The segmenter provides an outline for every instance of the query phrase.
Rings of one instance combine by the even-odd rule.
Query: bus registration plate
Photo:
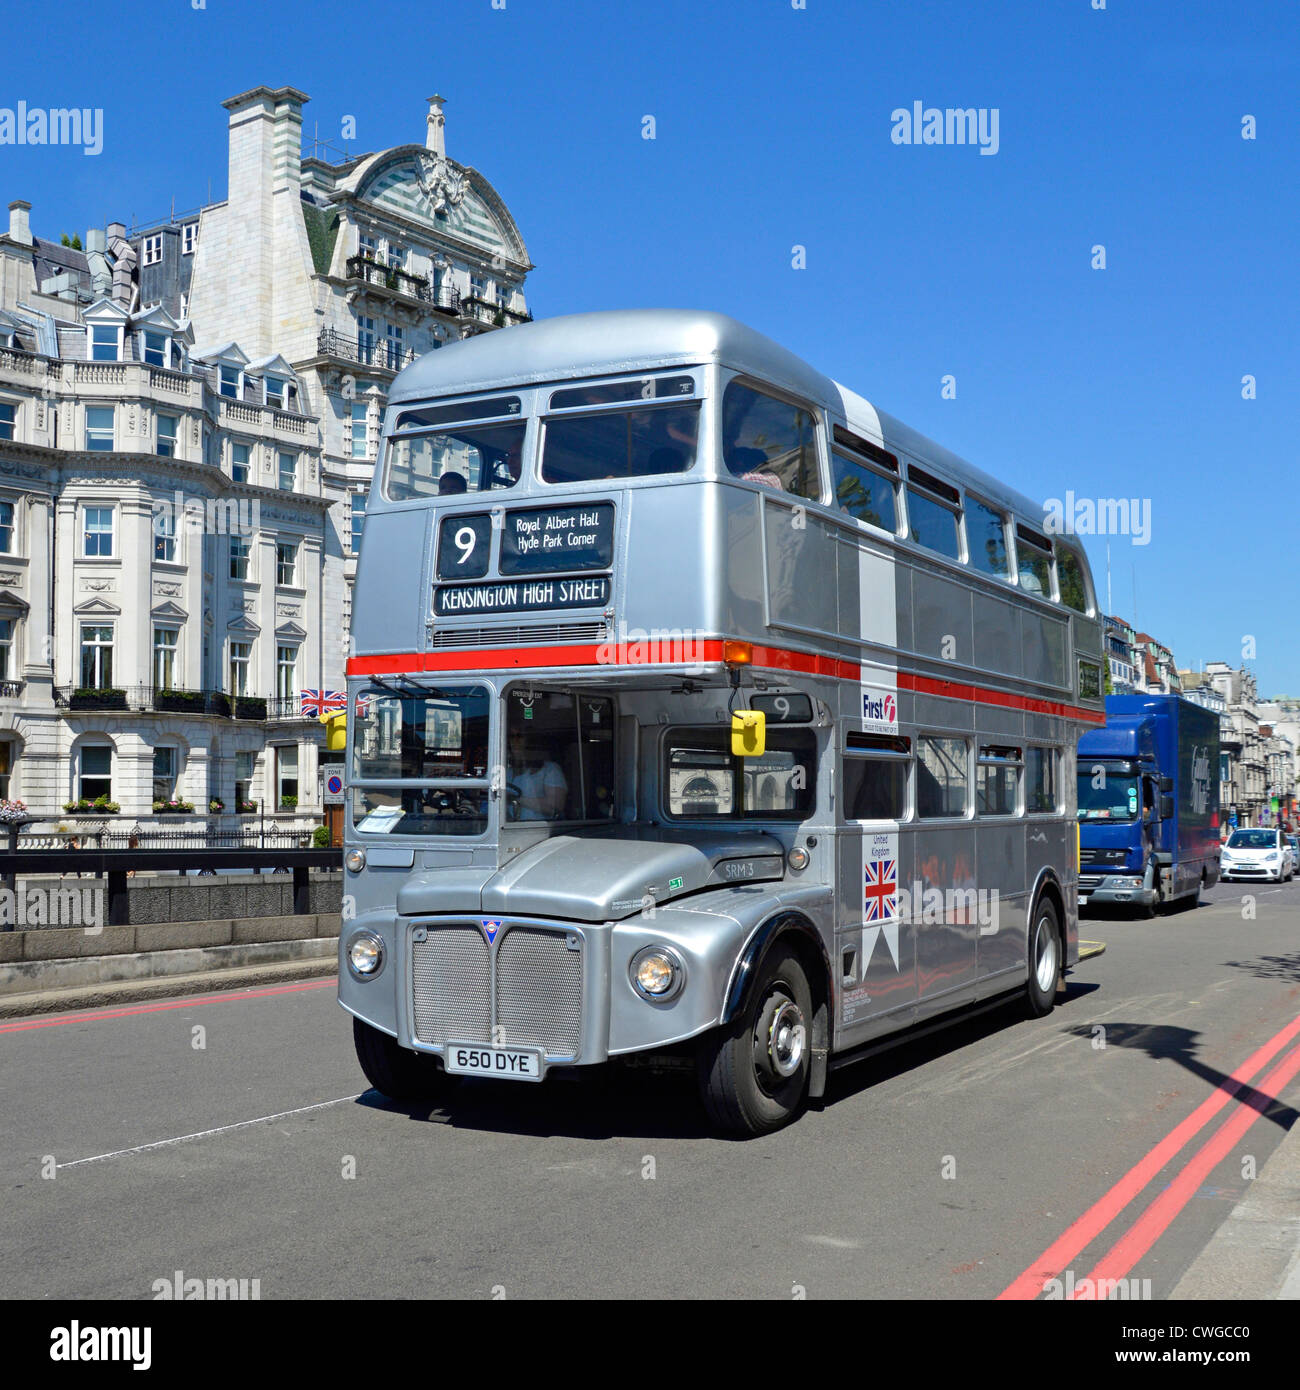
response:
[[[491,1076],[500,1079],[538,1081],[542,1080],[542,1053],[533,1049],[512,1049],[468,1044],[448,1043],[444,1059],[445,1070],[450,1074]]]

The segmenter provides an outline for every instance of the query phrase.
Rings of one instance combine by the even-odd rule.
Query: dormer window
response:
[[[120,329],[114,325],[93,325],[91,329],[91,360],[115,362],[120,361]]]
[[[282,411],[286,408],[287,389],[288,384],[282,379],[268,375],[265,379],[265,404]]]
[[[221,396],[238,400],[240,396],[240,381],[242,373],[239,368],[230,366],[222,365],[219,370],[219,392]]]
[[[162,243],[163,239],[161,233],[143,238],[141,264],[145,267],[162,262]]]
[[[170,365],[169,358],[170,338],[164,333],[152,330],[146,330],[143,335],[144,341],[143,357],[145,362],[155,367],[166,367]]]
[[[190,255],[194,253],[197,244],[198,222],[187,224],[182,228],[182,255]]]

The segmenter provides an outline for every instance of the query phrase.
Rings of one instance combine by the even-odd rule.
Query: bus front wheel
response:
[[[402,1048],[395,1039],[354,1017],[353,1024],[355,1049],[362,1071],[373,1088],[393,1101],[407,1103],[441,1099],[455,1083],[433,1058]]]
[[[1050,898],[1042,896],[1035,906],[1029,938],[1028,962],[1029,974],[1025,998],[1027,1011],[1031,1017],[1041,1017],[1051,1012],[1055,1002],[1056,990],[1062,967],[1061,934],[1057,910]]]
[[[793,949],[778,944],[771,949],[748,1003],[737,1020],[702,1039],[698,1054],[698,1074],[701,1097],[712,1122],[726,1132],[751,1136],[772,1132],[795,1118],[804,1102],[809,1083],[813,1012],[811,990],[803,967]]]

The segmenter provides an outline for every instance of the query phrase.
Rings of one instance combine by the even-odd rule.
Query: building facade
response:
[[[173,814],[237,825],[241,812],[297,829],[320,819],[315,776],[320,723],[300,707],[302,687],[319,687],[341,670],[334,644],[324,643],[328,502],[322,486],[318,425],[294,406],[288,365],[243,363],[236,376],[223,375],[217,354],[194,348],[190,324],[141,296],[138,262],[120,224],[89,233],[82,252],[32,237],[26,202],[17,201],[0,252],[0,792],[73,829],[117,814],[134,822]]]
[[[388,387],[399,370],[417,357],[462,337],[530,320],[522,285],[532,265],[515,221],[492,185],[475,169],[447,158],[442,96],[428,99],[423,141],[337,160],[300,156],[305,92],[260,87],[230,99],[228,197],[202,210],[191,234],[195,249],[188,301],[190,314],[206,338],[235,340],[256,356],[279,352],[292,364],[309,413],[319,420],[324,493],[337,504],[331,517],[343,563],[339,589],[326,594],[327,609],[340,614],[341,651],[351,618],[351,585]],[[176,234],[183,244],[187,223]]]
[[[299,829],[321,821],[318,771],[326,755],[315,702],[344,689],[351,584],[388,385],[409,360],[460,337],[528,320],[522,282],[532,266],[513,218],[483,175],[446,157],[443,98],[429,98],[423,142],[336,160],[301,153],[303,92],[261,87],[229,100],[228,197],[201,209],[130,229],[114,223],[69,246],[32,236],[28,202],[14,201],[0,247],[0,792],[74,828],[176,815],[229,827],[252,815]]]

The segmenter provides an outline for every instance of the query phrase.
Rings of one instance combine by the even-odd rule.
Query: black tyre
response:
[[[434,1058],[412,1052],[399,1046],[395,1039],[354,1017],[353,1022],[355,1050],[362,1070],[373,1088],[394,1101],[406,1103],[441,1099],[455,1084],[454,1078],[448,1076]]]
[[[809,1080],[812,1019],[812,996],[806,973],[793,950],[778,943],[770,952],[747,1005],[739,1018],[701,1041],[697,1056],[699,1088],[705,1109],[718,1129],[749,1137],[773,1131],[795,1119],[805,1102]]]
[[[1025,1007],[1030,1017],[1042,1017],[1051,1012],[1054,1006],[1058,982],[1061,976],[1063,958],[1061,929],[1057,911],[1051,899],[1043,895],[1035,905],[1028,937],[1028,960],[1029,972],[1025,995]]]

